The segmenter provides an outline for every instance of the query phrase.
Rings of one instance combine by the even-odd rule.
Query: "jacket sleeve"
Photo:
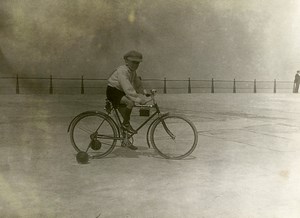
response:
[[[134,82],[134,87],[137,93],[144,94],[144,90],[141,77],[140,76],[136,76]]]
[[[125,93],[128,98],[137,103],[140,103],[141,99],[135,90],[132,84],[131,84],[129,79],[127,75],[123,73],[120,73],[118,76],[119,82],[121,86],[121,87]]]

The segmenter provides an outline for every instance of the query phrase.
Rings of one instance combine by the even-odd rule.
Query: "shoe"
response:
[[[126,143],[125,139],[121,144],[122,147],[126,147],[132,150],[136,150],[139,149],[130,142],[128,140]]]
[[[124,130],[130,133],[137,133],[136,130],[135,131],[129,123],[128,124],[124,124],[122,125]]]
[[[125,146],[128,148],[132,150],[137,150],[138,148],[132,144],[130,142],[129,145]]]

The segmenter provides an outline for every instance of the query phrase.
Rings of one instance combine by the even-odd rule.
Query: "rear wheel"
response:
[[[181,159],[186,157],[192,153],[196,147],[198,140],[198,136],[196,128],[193,123],[184,116],[176,115],[169,115],[159,118],[153,125],[150,132],[150,141],[152,145],[162,157],[169,159]]]
[[[87,153],[91,157],[98,158],[103,157],[111,153],[116,145],[118,135],[118,131],[117,127],[113,121],[108,115],[100,113],[93,112],[91,113],[83,114],[76,118],[71,126],[70,131],[70,136],[71,142],[76,151],[78,152],[82,151]]]

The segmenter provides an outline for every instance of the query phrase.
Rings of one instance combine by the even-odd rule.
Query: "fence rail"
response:
[[[294,85],[293,81],[278,81],[275,79],[272,81],[258,81],[255,79],[252,81],[243,81],[234,79],[232,80],[218,80],[214,79],[206,80],[194,79],[188,78],[184,80],[172,79],[162,78],[164,79],[142,79],[143,83],[146,89],[150,89],[154,88],[163,93],[278,93],[292,93]],[[49,77],[25,77],[17,75],[10,77],[0,77],[0,94],[101,94],[105,93],[106,87],[106,79],[100,78],[86,78],[83,76],[77,78],[72,77],[68,78],[64,77],[54,77],[50,74]]]

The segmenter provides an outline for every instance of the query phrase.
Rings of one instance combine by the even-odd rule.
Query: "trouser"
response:
[[[297,93],[298,93],[299,87],[299,83],[295,83],[295,88],[294,92]]]
[[[106,95],[107,95],[107,99],[110,100],[115,108],[118,108],[118,110],[122,116],[123,118],[123,124],[129,124],[130,122],[130,118],[132,110],[134,103],[128,99],[127,98],[125,93],[124,92],[113,87],[107,86]],[[123,104],[127,105],[125,106],[121,105]]]
[[[123,118],[123,124],[129,124],[130,122],[130,118],[132,110],[133,109],[130,109],[126,107],[119,107],[118,109]]]

